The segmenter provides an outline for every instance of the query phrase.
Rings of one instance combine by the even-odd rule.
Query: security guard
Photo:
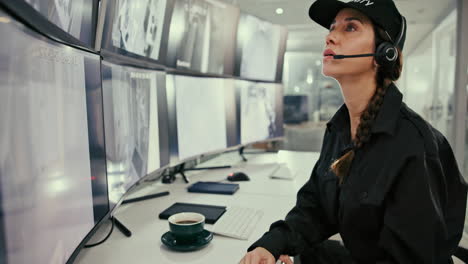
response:
[[[250,247],[240,263],[246,264],[273,263],[278,258],[287,263],[292,263],[288,256],[300,255],[303,263],[452,263],[452,256],[461,238],[464,225],[467,191],[451,148],[445,137],[413,111],[402,100],[402,95],[393,82],[400,77],[402,66],[402,51],[406,33],[406,22],[392,0],[354,0],[346,3],[335,0],[318,0],[310,7],[309,14],[314,21],[330,30],[327,36],[323,62],[323,74],[335,78],[340,84],[345,103],[328,123],[320,157],[309,180],[298,193],[296,206],[290,211],[284,220],[273,223],[268,232]],[[343,244],[326,240],[338,232],[342,236]]]

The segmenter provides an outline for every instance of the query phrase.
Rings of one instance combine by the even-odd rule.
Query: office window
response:
[[[343,103],[343,99],[339,85],[334,79],[327,77],[322,74],[322,54],[318,53],[294,52],[287,52],[285,55],[285,64],[283,78],[286,96],[302,96],[307,97],[303,101],[307,102],[307,119],[303,121],[320,122],[325,122],[329,120]],[[286,116],[286,114],[292,115],[296,115],[296,112],[285,113],[285,119],[293,121],[295,120],[294,116]],[[298,112],[301,107],[297,106]]]
[[[454,121],[454,108],[456,41],[456,10],[453,10],[442,20],[414,50],[407,55],[404,64],[404,73],[402,83],[404,95],[404,101],[414,110],[418,113],[442,133],[449,141],[453,147],[454,139],[453,131]]]

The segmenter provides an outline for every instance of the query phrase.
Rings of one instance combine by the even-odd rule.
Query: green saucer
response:
[[[177,243],[177,242],[173,234],[169,231],[163,234],[161,238],[161,242],[170,249],[178,251],[192,251],[200,249],[206,246],[213,238],[213,234],[207,230],[203,230],[194,242],[189,244],[185,244]]]

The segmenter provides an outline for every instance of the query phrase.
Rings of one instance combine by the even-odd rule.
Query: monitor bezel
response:
[[[158,178],[162,176],[161,173],[170,167],[169,146],[169,134],[167,112],[166,79],[168,74],[164,71],[161,71],[158,65],[148,68],[147,63],[137,63],[134,61],[123,62],[120,57],[113,57],[113,55],[106,60],[101,60],[101,65],[107,64],[111,64],[111,66],[115,66],[123,68],[133,68],[137,70],[141,70],[155,72],[164,76],[164,80],[156,75],[157,88],[158,121],[159,145],[160,167],[152,172],[149,172],[133,184],[128,189],[116,203],[113,207],[109,206],[112,216],[127,195],[132,192],[135,187],[146,181],[150,178]],[[163,123],[163,125],[159,124]]]
[[[180,72],[174,71],[166,75],[173,79],[173,87],[166,86],[169,128],[169,134],[170,166],[175,167],[204,156],[226,152],[238,147],[237,140],[236,129],[230,130],[230,128],[235,127],[237,122],[237,115],[229,112],[228,110],[236,106],[236,97],[234,84],[230,90],[226,90],[226,81],[232,81],[232,79],[219,76],[211,77],[212,76],[194,75],[184,71]],[[226,148],[223,148],[201,153],[183,158],[179,158],[179,145],[178,134],[177,117],[176,94],[175,80],[176,76],[180,76],[192,78],[217,79],[222,79],[225,91],[224,96],[225,104],[224,102],[226,133]]]
[[[180,30],[172,27],[176,28],[181,25],[173,23],[179,23],[180,21],[174,19],[174,12],[180,12],[180,10],[175,8],[178,6],[183,6],[187,0],[172,0],[174,1],[171,12],[171,21],[169,26],[168,41],[168,46],[166,56],[166,61],[165,65],[170,68],[182,73],[195,74],[199,73],[205,76],[229,76],[229,78],[234,77],[235,60],[237,40],[237,33],[241,11],[239,6],[222,0],[202,0],[210,4],[228,9],[230,9],[226,11],[231,17],[227,20],[232,23],[223,24],[223,39],[221,39],[219,45],[223,46],[222,61],[223,68],[222,73],[215,73],[211,71],[204,72],[195,70],[191,67],[187,67],[177,66],[177,58],[179,45],[184,40],[179,40],[176,33],[173,32]]]
[[[240,13],[237,31],[236,34],[236,42],[235,51],[234,68],[233,75],[238,78],[242,80],[248,80],[258,82],[268,82],[277,83],[282,81],[282,77],[284,56],[286,50],[288,34],[288,31],[286,27],[272,22],[264,19],[252,14],[241,11]],[[259,79],[241,76],[242,57],[243,51],[243,44],[239,38],[239,32],[242,28],[241,19],[242,21],[243,17],[251,17],[259,20],[263,22],[268,23],[273,27],[278,28],[279,34],[278,52],[276,55],[277,66],[274,74],[273,79],[269,80],[265,79]]]
[[[163,25],[163,31],[161,37],[161,46],[160,44],[158,59],[154,59],[140,55],[112,45],[106,46],[104,34],[105,28],[107,27],[112,31],[113,19],[108,16],[114,16],[116,7],[115,2],[117,0],[102,0],[101,8],[101,12],[98,18],[94,49],[100,51],[105,56],[112,56],[113,58],[120,57],[136,60],[142,62],[146,62],[161,65],[158,67],[165,67],[168,47],[169,30],[172,19],[172,13],[174,6],[175,0],[166,0],[166,6]]]
[[[9,0],[0,0],[0,8],[2,8],[15,19],[29,28],[55,41],[65,45],[91,52],[96,53],[94,49],[94,44],[96,36],[96,30],[99,7],[99,0],[91,0],[93,9],[92,16],[91,43],[87,44],[75,37],[65,31],[50,21],[38,11],[23,0],[17,0],[13,1]]]
[[[257,81],[242,79],[237,79],[234,81],[238,81],[252,83],[259,83],[269,85],[274,85],[276,90],[275,99],[275,122],[279,127],[280,130],[272,137],[260,140],[242,143],[241,136],[242,138],[241,117],[241,94],[240,87],[235,85],[236,101],[236,126],[237,142],[240,147],[246,147],[255,144],[268,142],[273,141],[284,140],[284,105],[283,101],[284,91],[284,86],[282,83]]]

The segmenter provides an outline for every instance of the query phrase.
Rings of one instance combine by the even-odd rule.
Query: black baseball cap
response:
[[[400,35],[402,28],[402,23],[405,23],[400,13],[392,0],[352,0],[348,2],[343,2],[336,0],[316,0],[311,6],[309,10],[309,15],[311,19],[327,29],[329,29],[331,24],[341,9],[346,8],[352,8],[357,10],[369,17],[372,22],[379,26],[388,33],[394,45]],[[403,34],[400,42],[398,46],[402,51],[406,37],[406,23],[403,29]]]

